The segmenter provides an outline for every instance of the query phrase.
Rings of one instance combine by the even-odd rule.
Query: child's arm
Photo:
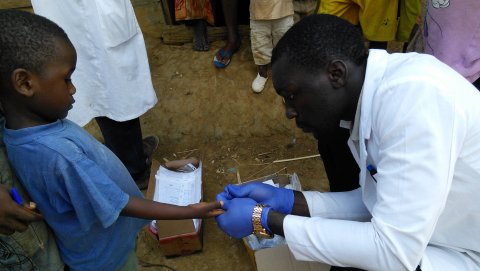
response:
[[[128,203],[122,211],[120,215],[147,219],[166,220],[184,219],[193,218],[207,218],[219,215],[223,213],[221,202],[218,201],[214,202],[201,202],[196,204],[192,204],[188,206],[180,206],[162,203],[132,196],[130,196]]]

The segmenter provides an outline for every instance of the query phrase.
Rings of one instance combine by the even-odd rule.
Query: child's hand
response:
[[[225,212],[221,209],[223,204],[219,201],[214,201],[216,202],[201,202],[196,204],[192,204],[188,206],[193,209],[194,215],[194,217],[199,218],[208,218],[215,217],[219,215],[224,213]]]

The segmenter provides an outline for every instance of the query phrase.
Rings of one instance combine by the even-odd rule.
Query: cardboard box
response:
[[[147,233],[158,241],[158,246],[160,250],[164,255],[169,257],[176,256],[188,255],[202,250],[203,243],[202,232],[202,223],[201,219],[197,230],[196,230],[192,219],[187,219],[183,220],[156,220],[156,232],[151,227],[149,223],[146,228]],[[146,199],[153,199],[156,183],[155,176],[160,166],[159,162],[153,159],[152,164],[150,178],[148,188],[146,194]]]
[[[247,238],[243,238],[243,243],[250,258],[257,271],[329,271],[331,266],[321,263],[300,261],[296,260],[286,244],[282,244],[272,248],[264,248],[256,250],[252,249],[248,243]],[[287,174],[283,174],[279,175],[271,175],[249,181],[247,182],[263,182],[268,180],[272,180],[282,186],[289,184],[291,185],[293,189],[301,191],[301,184],[296,174],[291,175]]]
[[[311,262],[299,261],[295,259],[293,255],[290,251],[287,245],[282,245],[272,248],[263,249],[253,252],[255,253],[256,265],[258,271],[329,271],[331,266],[321,263],[315,262]]]

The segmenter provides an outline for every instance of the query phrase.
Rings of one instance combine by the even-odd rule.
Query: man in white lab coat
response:
[[[347,192],[298,192],[257,183],[240,186],[228,186],[217,198],[224,201],[225,213],[217,217],[218,226],[229,235],[239,238],[254,232],[261,236],[267,236],[272,233],[284,235],[291,251],[298,260],[323,262],[334,266],[351,267],[369,270],[480,270],[480,160],[480,93],[458,73],[431,56],[418,54],[389,54],[383,50],[366,51],[359,30],[345,21],[330,15],[313,15],[304,19],[292,27],[279,42],[273,53],[273,81],[276,92],[285,99],[286,117],[295,119],[298,127],[313,134],[318,140],[328,140],[331,131],[339,125],[350,130],[349,146],[360,168],[359,180],[360,188]]]
[[[77,88],[74,105],[67,117],[82,127],[95,117],[105,139],[105,144],[118,156],[125,165],[140,188],[145,188],[148,181],[149,167],[149,156],[158,143],[158,137],[149,137],[142,144],[142,135],[139,117],[155,105],[157,100],[153,87],[143,35],[139,26],[130,0],[32,0],[32,5],[35,13],[44,16],[53,21],[63,28],[72,42],[77,52],[77,67],[72,79]]]

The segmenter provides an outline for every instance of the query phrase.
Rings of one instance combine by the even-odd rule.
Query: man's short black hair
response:
[[[282,57],[287,57],[289,63],[295,67],[307,71],[313,71],[325,68],[328,63],[334,59],[348,60],[358,65],[362,64],[366,60],[368,55],[361,32],[359,28],[342,19],[332,15],[322,14],[316,14],[305,17],[289,29],[280,40],[272,52],[272,64]]]
[[[5,9],[7,10],[0,10],[0,25],[2,29],[0,31],[0,84],[1,88],[10,87],[9,83],[11,74],[15,69],[22,68],[29,70],[33,72],[40,73],[44,65],[50,60],[56,56],[56,52],[55,39],[63,39],[70,42],[65,32],[57,25],[44,17],[23,11]]]

